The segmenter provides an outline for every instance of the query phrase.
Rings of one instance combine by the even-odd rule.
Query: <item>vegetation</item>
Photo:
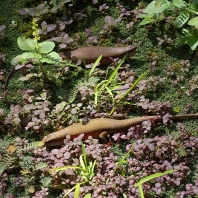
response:
[[[7,198],[83,197],[120,197],[155,197],[193,198],[198,196],[198,137],[197,118],[190,120],[183,120],[173,123],[166,116],[170,114],[198,113],[197,93],[198,71],[197,44],[198,46],[197,23],[198,6],[197,1],[169,0],[159,0],[138,2],[125,0],[123,2],[110,0],[106,1],[100,0],[85,1],[81,0],[55,0],[47,1],[21,0],[15,1],[5,0],[0,3],[0,142],[0,197]],[[163,123],[153,123],[151,119],[131,128],[126,132],[121,131],[109,137],[109,144],[100,144],[98,139],[90,137],[82,142],[83,134],[73,139],[68,135],[63,141],[63,145],[59,147],[46,147],[41,141],[45,135],[77,122],[87,122],[93,118],[114,116],[119,113],[131,117],[159,114],[163,116]],[[110,65],[97,65],[103,56],[98,57],[95,63],[80,65],[69,60],[62,60],[59,52],[88,45],[109,46],[121,46],[133,45],[137,46],[136,54],[132,56],[125,56],[122,60],[114,59]]]

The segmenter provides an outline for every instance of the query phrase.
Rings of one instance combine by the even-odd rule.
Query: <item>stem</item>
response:
[[[50,82],[50,81],[45,72],[44,69],[42,62],[39,61],[39,66],[42,73],[46,82]]]

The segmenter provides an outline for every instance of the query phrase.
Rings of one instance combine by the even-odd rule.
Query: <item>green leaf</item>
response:
[[[190,47],[193,52],[197,47],[198,45],[198,38],[194,36],[190,36],[187,40],[187,43]]]
[[[113,105],[114,107],[115,102],[112,91],[107,87],[105,86],[106,89],[110,96],[111,96]]]
[[[198,14],[198,10],[197,6],[193,4],[195,2],[193,1],[194,2],[190,4],[188,8],[186,8],[186,10],[192,13],[197,14]]]
[[[48,177],[44,176],[46,177],[41,178],[41,182],[43,187],[48,187],[50,184],[52,180],[52,177]]]
[[[119,63],[114,70],[108,79],[105,85],[105,87],[109,87],[107,86],[117,77],[118,73],[118,71],[121,66],[124,62],[126,58],[127,54],[126,54]]]
[[[22,54],[20,55],[19,55],[15,57],[12,59],[11,64],[14,66],[18,64],[18,63],[22,63],[22,64],[26,62],[28,60],[22,56],[24,55]]]
[[[41,62],[43,63],[46,62],[44,63],[54,64],[58,64],[61,60],[60,55],[59,54],[55,52],[52,52],[48,54],[43,58],[42,57]]]
[[[55,43],[50,41],[46,41],[38,44],[40,48],[40,52],[46,54],[50,52],[54,49],[55,45]]]
[[[186,3],[185,1],[181,0],[173,0],[173,5],[178,8],[180,9],[181,8],[185,8],[187,4]]]
[[[84,161],[83,164],[84,162],[86,169],[87,167],[87,156],[85,148],[83,142],[81,140],[81,144],[83,156]]]
[[[43,169],[48,166],[46,163],[40,162],[37,164],[36,163],[35,170],[39,170]]]
[[[186,11],[182,12],[181,12],[177,18],[176,21],[177,26],[180,28],[181,27],[188,21],[189,17],[189,13]]]
[[[161,13],[167,9],[170,8],[171,4],[167,1],[152,1],[146,8],[143,12],[144,13],[153,14],[157,14]]]
[[[85,195],[84,198],[91,198],[91,193],[89,193]]]
[[[123,194],[122,192],[123,198],[127,198],[127,196],[124,192]]]
[[[177,171],[175,170],[168,170],[162,173],[163,172],[160,172],[156,173],[148,176],[144,178],[140,179],[141,180],[134,185],[136,188],[138,184],[142,184],[152,179],[163,176],[164,175]]]
[[[81,166],[83,170],[87,170],[87,165],[85,165],[85,162],[83,160],[83,155],[80,155],[79,159],[80,163]]]
[[[7,155],[9,154],[5,154],[1,159],[0,164],[0,173],[1,175],[4,171],[5,170],[8,168],[10,168],[15,159],[16,158],[12,158],[14,157]]]
[[[79,198],[80,190],[80,183],[78,183],[77,182],[76,187],[74,195],[74,198]]]
[[[151,70],[148,70],[144,72],[131,86],[123,95],[118,101],[117,103],[118,103],[122,100],[128,95],[132,92],[137,85],[150,71]]]
[[[147,18],[143,19],[139,25],[141,26],[142,25],[146,25],[147,24],[156,22],[156,19],[152,18]]]
[[[17,41],[18,45],[20,48],[21,49],[25,51],[25,50],[30,51],[35,51],[36,47],[35,41],[33,39],[27,38],[27,39],[23,36],[19,36],[21,37],[18,37]]]
[[[26,52],[22,54],[22,58],[25,59],[32,59],[37,58],[38,59],[42,58],[41,55],[35,52]]]
[[[198,38],[192,35],[189,35],[185,36],[181,39],[180,43],[181,45],[184,44],[188,44],[192,51],[194,51],[198,45]]]
[[[95,69],[95,68],[98,64],[102,58],[102,55],[100,55],[95,62],[92,67],[89,73],[89,77],[90,77]]]
[[[188,35],[189,37],[190,33],[189,30],[185,28],[184,29],[183,27],[182,32],[186,37]]]
[[[68,169],[83,169],[81,167],[77,166],[62,166],[64,167],[59,167],[51,169],[52,170],[56,171],[56,172],[60,171],[64,171]]]
[[[3,149],[3,150],[7,149],[10,144],[11,143],[5,140],[0,139],[0,149],[4,148]]]
[[[192,18],[192,19],[188,21],[188,25],[194,26],[198,26],[198,17],[194,17],[196,18]]]
[[[31,149],[40,147],[44,146],[44,143],[41,141],[35,141],[30,143],[26,144],[28,145],[23,145],[25,146],[17,151],[20,152],[27,150],[26,151]]]

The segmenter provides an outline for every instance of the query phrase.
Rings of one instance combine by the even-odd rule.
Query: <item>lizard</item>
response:
[[[46,144],[46,143],[54,141],[58,141],[59,139],[63,139],[68,135],[69,135],[73,138],[74,138],[81,134],[84,134],[84,139],[88,138],[88,136],[92,136],[94,138],[101,138],[101,139],[104,143],[106,140],[102,132],[106,131],[104,134],[109,134],[123,131],[129,129],[129,128],[137,125],[142,123],[144,121],[151,120],[155,122],[163,121],[162,120],[163,118],[159,115],[156,115],[152,116],[148,116],[138,117],[121,120],[112,119],[108,118],[98,118],[92,119],[86,124],[79,123],[75,123],[61,130],[51,133],[43,138],[42,142]],[[193,118],[198,117],[198,114],[182,114],[180,115],[168,115],[167,117],[172,120],[182,119],[187,118]]]
[[[108,57],[117,58],[122,58],[126,54],[134,55],[135,51],[137,47],[136,46],[116,47],[109,47],[93,46],[90,46],[86,47],[81,47],[75,50],[68,50],[64,52],[60,52],[59,55],[61,56],[63,60],[68,59],[72,60],[77,62],[78,59],[84,59],[87,64],[95,62],[96,59],[102,54],[103,56],[100,62],[101,65],[106,64],[108,64],[112,62],[110,58]],[[8,75],[5,81],[4,86],[4,98],[6,98],[7,91],[7,87],[8,81],[11,75],[11,74],[17,69],[13,68]]]
[[[109,64],[112,62],[110,58],[123,58],[125,54],[134,55],[135,51],[137,47],[132,45],[129,46],[121,47],[109,47],[93,46],[81,47],[75,50],[69,50],[62,52],[59,53],[63,60],[68,59],[72,60],[72,62],[77,62],[78,59],[85,60],[86,64],[92,63],[101,55],[102,55],[102,59],[100,61],[100,65]]]

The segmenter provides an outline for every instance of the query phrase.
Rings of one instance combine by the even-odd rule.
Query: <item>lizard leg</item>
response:
[[[107,138],[107,137],[109,134],[109,132],[107,131],[102,131],[104,132],[100,133],[99,138],[100,142],[104,144],[105,144],[109,142]]]

